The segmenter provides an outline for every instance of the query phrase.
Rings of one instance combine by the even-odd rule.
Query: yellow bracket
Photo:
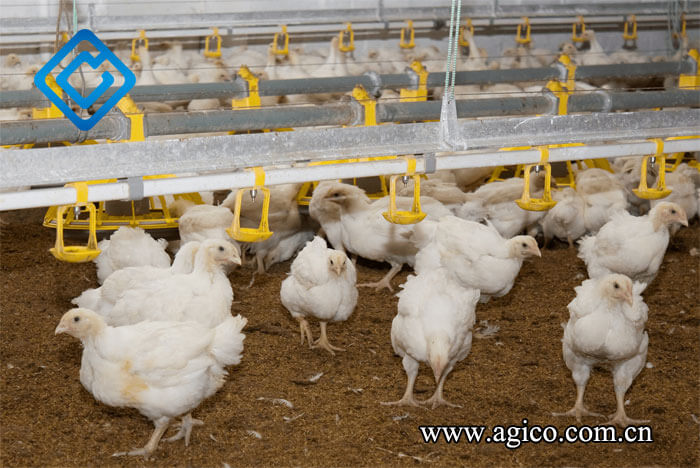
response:
[[[406,20],[407,27],[401,28],[400,33],[400,47],[404,49],[411,49],[415,47],[415,31],[413,25],[413,20]],[[410,39],[406,42],[406,35],[408,34]]]
[[[130,137],[125,140],[121,140],[122,142],[133,141],[145,141],[144,122],[144,114],[139,109],[133,100],[127,95],[118,101],[116,106],[130,121]]]
[[[400,89],[400,94],[401,102],[410,102],[427,101],[427,84],[428,72],[419,61],[413,61],[409,67],[418,75],[418,85],[416,89],[410,89],[404,88]]]
[[[465,31],[468,30],[473,38],[474,32],[474,28],[471,19],[467,17],[466,22],[466,26],[461,26],[459,32],[459,45],[463,47],[468,47],[470,44],[468,40],[464,36]]]
[[[205,47],[204,56],[211,58],[217,58],[221,57],[221,49],[222,39],[219,33],[218,27],[212,27],[213,31],[211,35],[205,37]],[[215,52],[210,50],[210,40],[215,38],[217,43]]]
[[[131,58],[132,62],[140,62],[140,57],[136,50],[137,44],[142,43],[147,50],[149,46],[149,40],[147,39],[145,30],[140,30],[139,37],[132,40],[131,54]]]
[[[624,24],[623,39],[626,41],[631,40],[635,40],[638,38],[637,33],[637,26],[636,15],[630,15],[628,20],[626,20]],[[631,28],[631,33],[630,31]]]
[[[687,37],[686,30],[686,15],[684,11],[681,15],[681,32],[679,33],[674,32],[672,36],[673,36],[674,39],[682,38],[686,38]]]
[[[545,146],[538,146],[541,155],[540,164],[529,164],[524,167],[524,182],[523,193],[520,199],[515,200],[519,207],[525,210],[534,211],[545,211],[550,209],[558,203],[551,198],[551,166],[548,162],[549,154],[549,147]],[[545,181],[544,190],[542,198],[531,198],[530,193],[530,179],[531,169],[538,165],[544,166],[545,174]]]
[[[564,86],[558,81],[552,80],[547,83],[546,88],[552,92],[557,99],[558,105],[558,115],[567,115],[568,111],[568,99],[571,94],[571,90]]]
[[[669,195],[672,191],[666,188],[665,180],[666,164],[666,158],[663,152],[664,142],[661,138],[648,139],[656,143],[656,149],[655,154],[649,155],[645,155],[642,162],[641,171],[641,178],[638,188],[632,191],[640,198],[645,199],[656,199],[663,198]],[[659,171],[655,187],[649,188],[647,182],[647,174],[648,162],[651,157],[655,157],[657,166]]]
[[[61,118],[64,114],[60,111],[56,105],[51,102],[49,106],[45,108],[32,108],[32,119],[48,119]],[[56,93],[60,97],[62,98],[63,92],[59,85],[57,84],[53,75],[50,74],[46,76],[46,83],[52,91]]]
[[[232,100],[232,106],[234,109],[239,108],[259,108],[261,104],[259,93],[259,78],[252,73],[249,68],[244,65],[242,65],[238,73],[241,78],[246,81],[248,89],[248,95],[244,98]]]
[[[695,61],[695,74],[689,75],[685,74],[681,74],[679,78],[679,88],[692,89],[700,89],[700,55],[697,49],[691,49],[688,53],[688,57]]]
[[[382,213],[384,218],[391,223],[404,225],[409,224],[414,224],[419,222],[426,217],[426,213],[422,212],[420,204],[420,174],[415,174],[416,164],[415,158],[411,157],[405,157],[407,164],[407,171],[404,176],[398,175],[394,175],[390,177],[389,198],[389,211]],[[413,200],[411,210],[407,211],[398,210],[396,204],[396,183],[398,179],[404,177],[411,177],[414,182]]]
[[[339,31],[339,50],[342,52],[350,52],[355,50],[354,41],[354,34],[351,23],[349,21],[346,25],[346,29]]]
[[[267,239],[274,233],[269,230],[269,218],[270,190],[264,187],[265,177],[265,173],[261,167],[256,167],[252,169],[255,174],[255,185],[252,187],[239,189],[236,194],[233,223],[226,231],[231,237],[238,241],[245,242],[259,242]],[[260,223],[258,228],[242,228],[240,225],[240,219],[242,200],[242,196],[247,191],[251,191],[251,197],[255,193],[262,192],[263,196],[263,203]]]
[[[364,119],[365,121],[364,126],[372,126],[377,125],[376,114],[376,100],[372,99],[362,85],[357,85],[352,92],[352,96],[364,107]]]
[[[69,183],[65,186],[75,188],[76,192],[76,203],[72,205],[63,205],[58,207],[56,217],[56,239],[55,246],[49,250],[57,259],[73,263],[84,263],[95,259],[101,252],[97,246],[96,229],[96,210],[94,204],[87,202],[88,196],[88,187],[86,182]],[[87,246],[65,246],[64,241],[64,215],[67,209],[85,207],[89,214],[89,234]],[[74,211],[70,210],[66,216],[75,218],[76,216]]]
[[[575,81],[576,65],[572,62],[570,56],[563,54],[558,58],[558,62],[562,64],[566,68],[567,72],[566,87],[572,93],[575,89]]]
[[[567,176],[558,178],[555,177],[555,181],[558,187],[562,187],[567,186],[576,189],[575,178],[571,161],[566,161],[567,172]],[[584,143],[566,143],[564,144],[559,144],[549,145],[550,148],[571,147],[584,146]],[[595,167],[595,165],[591,165],[591,167]],[[578,167],[578,160],[577,165]]]
[[[287,26],[282,24],[281,28],[281,32],[275,33],[273,37],[273,41],[274,47],[273,52],[277,55],[288,55],[289,51],[289,35],[287,32]],[[280,47],[280,41],[282,41],[282,47]]]
[[[579,15],[578,18],[578,22],[572,24],[572,42],[584,42],[583,35],[586,30],[586,27],[583,16]]]
[[[519,44],[524,45],[530,44],[531,40],[531,26],[528,17],[523,17],[523,22],[517,25],[515,41]],[[523,35],[523,29],[526,30]]]

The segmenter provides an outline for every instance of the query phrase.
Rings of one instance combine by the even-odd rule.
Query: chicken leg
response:
[[[414,406],[418,408],[419,402],[414,397],[413,392],[415,381],[417,377],[419,368],[419,363],[409,356],[405,355],[402,361],[408,380],[406,389],[403,396],[400,400],[391,402],[379,402],[383,405]]]
[[[444,405],[451,407],[461,408],[461,405],[454,404],[444,399],[443,394],[443,389],[444,383],[448,374],[450,373],[454,366],[450,366],[450,367],[444,370],[442,375],[437,383],[437,387],[433,395],[429,399],[419,402],[424,405],[429,405],[433,410],[439,406]]]
[[[321,331],[321,335],[319,339],[310,347],[314,349],[317,348],[321,348],[327,350],[333,355],[335,355],[334,351],[345,351],[345,349],[333,346],[329,342],[327,336],[327,323],[322,321],[320,323]]]
[[[613,380],[617,404],[617,409],[615,414],[611,416],[609,423],[625,427],[629,425],[636,424],[648,423],[650,420],[637,420],[627,417],[624,406],[624,399],[626,392],[631,385],[634,379],[642,369],[646,361],[646,351],[628,360],[618,364],[613,367]]]
[[[114,457],[125,456],[123,455],[135,456],[142,455],[147,459],[155,450],[160,440],[170,424],[170,418],[166,417],[162,417],[155,421],[154,422],[155,428],[148,442],[144,447],[126,452],[117,452],[112,455]]]
[[[583,398],[585,390],[585,384],[581,385],[577,385],[577,395],[576,402],[573,408],[563,413],[552,413],[552,415],[557,417],[564,416],[575,416],[577,421],[580,423],[581,421],[581,417],[584,416],[605,417],[602,414],[593,412],[584,407]]]
[[[307,339],[310,349],[313,349],[313,342],[311,330],[308,321],[302,316],[296,318],[298,321],[300,326],[301,344],[303,345],[305,341],[305,337]]]
[[[373,287],[377,290],[382,290],[380,289],[387,288],[391,292],[393,292],[393,288],[391,286],[391,280],[401,271],[403,264],[392,264],[391,269],[381,280],[376,282],[368,283],[357,284],[358,287]]]
[[[196,419],[192,417],[191,413],[186,414],[188,415],[183,416],[181,421],[179,425],[179,429],[177,433],[169,438],[165,439],[168,442],[172,442],[185,438],[185,446],[188,446],[189,444],[191,434],[193,426],[200,426],[204,424],[203,420]]]

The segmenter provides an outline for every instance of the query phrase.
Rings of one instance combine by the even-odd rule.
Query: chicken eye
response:
[[[74,322],[76,322],[80,321],[80,317],[76,316],[75,318],[74,316]]]
[[[330,261],[331,265],[334,265],[334,260],[331,259]]]
[[[671,209],[671,214],[676,214],[676,210],[675,209]]]
[[[614,284],[614,288],[617,289],[619,289],[619,285],[616,281]]]
[[[521,245],[523,246],[521,247],[527,247],[526,243],[523,242]]]
[[[219,246],[218,250],[222,252],[224,251],[224,247],[223,246]]]

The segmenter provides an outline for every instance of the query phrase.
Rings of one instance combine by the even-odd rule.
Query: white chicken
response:
[[[531,256],[541,256],[536,240],[529,236],[516,236],[510,239],[503,238],[493,226],[489,226],[451,216],[446,216],[437,221],[425,221],[416,227],[410,238],[420,250],[416,256],[415,271],[420,275],[434,269],[442,267],[452,274],[462,287],[481,290],[480,302],[487,302],[492,296],[501,297],[510,291],[525,259]]]
[[[689,174],[693,173],[698,174],[698,170],[688,167],[685,163],[680,165],[675,171],[667,174],[666,179],[667,188],[673,190],[666,198],[649,201],[652,208],[663,202],[672,202],[677,204],[683,208],[689,220],[695,217],[698,212],[698,203],[695,183]]]
[[[315,188],[309,208],[310,216],[320,223],[328,240],[335,249],[345,250],[371,260],[388,262],[391,266],[390,271],[378,282],[358,285],[392,290],[390,281],[401,269],[404,264],[413,265],[417,251],[413,244],[406,237],[416,225],[403,225],[390,223],[381,214],[388,210],[388,196],[372,202],[361,189],[352,185],[335,182],[322,182]],[[431,218],[435,219],[452,213],[436,200],[426,197],[421,197],[421,209]],[[412,198],[396,197],[398,209],[407,209],[411,206]]]
[[[464,205],[456,211],[457,216],[472,221],[479,221],[482,216],[489,220],[503,237],[510,238],[522,232],[523,230],[533,228],[546,213],[542,212],[525,210],[519,207],[514,201],[522,196],[523,184],[523,179],[517,178],[512,178],[502,181],[498,181],[486,184],[478,188]],[[543,191],[532,188],[530,194],[534,197],[540,196]],[[535,178],[533,178],[530,185],[534,185]],[[480,217],[474,218],[476,212]]]
[[[446,182],[438,178],[421,181],[420,186],[421,195],[430,197],[440,202],[453,212],[461,206],[467,199],[467,194],[462,191],[455,183]],[[406,185],[397,186],[397,195],[411,197],[414,189],[414,184],[413,179],[410,179]]]
[[[624,187],[614,175],[606,170],[598,168],[590,168],[576,174],[576,190],[585,202],[583,213],[583,218],[586,230],[590,233],[596,233],[616,213],[625,211],[627,206],[627,199]]]
[[[583,403],[585,388],[592,369],[595,365],[604,364],[611,366],[618,411],[611,417],[610,423],[623,426],[647,422],[632,419],[626,416],[624,398],[627,390],[645,365],[648,346],[648,337],[644,329],[648,314],[648,308],[640,294],[647,285],[637,282],[633,283],[627,276],[612,273],[599,278],[586,280],[576,288],[576,297],[568,305],[570,317],[564,331],[563,344],[563,352],[565,363],[570,370],[577,388],[577,396],[575,406],[566,413],[554,413],[555,416],[575,416],[580,423],[582,416],[603,416],[587,410]]]
[[[97,267],[97,275],[98,283],[102,284],[113,272],[124,268],[147,265],[162,268],[168,268],[171,262],[170,257],[165,250],[168,244],[165,239],[154,240],[150,235],[141,228],[122,226],[108,238],[97,243],[101,253],[94,261]]]
[[[148,265],[124,268],[116,271],[109,276],[100,287],[86,290],[79,296],[70,301],[79,307],[89,309],[104,315],[108,314],[121,296],[126,290],[142,287],[153,281],[177,274],[187,274],[192,272],[196,253],[200,246],[199,242],[194,241],[186,244],[178,251],[172,265],[168,268],[156,267]]]
[[[227,373],[223,366],[238,364],[241,359],[245,336],[241,332],[247,321],[242,316],[230,317],[215,328],[210,329],[194,322],[143,322],[129,326],[115,327],[108,326],[101,316],[87,309],[76,308],[65,313],[55,330],[55,334],[66,333],[81,340],[83,348],[80,376],[81,383],[96,399],[110,406],[135,408],[154,423],[155,429],[149,441],[144,447],[126,452],[118,452],[113,455],[142,455],[147,457],[153,453],[173,418],[184,415],[178,433],[167,440],[172,441],[183,438],[188,446],[193,425],[203,425],[202,421],[192,418],[191,413],[203,400],[213,395],[224,384]]]
[[[178,228],[181,242],[184,243],[195,241],[202,242],[208,239],[217,239],[226,240],[232,243],[240,251],[237,243],[226,233],[226,229],[232,225],[234,216],[230,209],[224,206],[218,206],[202,204],[189,207],[185,211],[179,218],[178,223]]]
[[[546,246],[553,237],[567,241],[570,247],[574,246],[573,242],[586,233],[586,229],[584,220],[585,200],[573,189],[568,187],[563,190],[554,192],[552,196],[557,203],[555,206],[548,210],[544,218],[539,221],[542,227]]]
[[[443,398],[443,389],[445,380],[456,364],[469,354],[472,342],[472,330],[475,320],[475,310],[479,297],[479,291],[474,289],[466,289],[460,286],[445,268],[437,268],[416,276],[410,275],[399,294],[398,313],[392,322],[391,335],[392,346],[396,354],[402,357],[402,363],[408,379],[406,389],[402,398],[398,401],[382,403],[388,405],[409,405],[416,406],[420,403],[430,405],[434,408],[441,405],[456,406]],[[420,402],[414,399],[413,388],[418,372],[420,362],[425,362],[431,367],[437,386],[433,396],[427,400]]]
[[[585,237],[579,241],[579,256],[586,264],[590,278],[597,278],[612,273],[624,274],[636,281],[650,284],[656,276],[669,242],[669,227],[677,222],[687,227],[688,223],[684,210],[678,204],[663,202],[656,205],[646,216],[636,217],[626,212],[618,213],[594,235]]]
[[[282,282],[280,294],[282,303],[299,323],[302,345],[306,337],[311,348],[322,348],[334,355],[334,351],[343,351],[343,349],[332,345],[328,341],[326,328],[328,322],[338,322],[347,320],[352,313],[357,303],[356,272],[355,268],[344,252],[328,248],[325,241],[320,237],[316,237],[307,243],[292,263],[290,275]],[[315,317],[320,321],[321,333],[319,340],[312,343],[312,334],[306,317]]]
[[[233,294],[230,282],[224,272],[224,267],[229,263],[240,264],[240,258],[234,246],[227,241],[211,239],[202,243],[195,256],[194,270],[190,273],[166,276],[144,284],[137,288],[127,290],[117,300],[112,309],[103,314],[107,323],[114,326],[128,325],[145,320],[185,321],[192,320],[213,328],[230,316]]]

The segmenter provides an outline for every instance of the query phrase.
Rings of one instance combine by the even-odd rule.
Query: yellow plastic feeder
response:
[[[417,223],[424,219],[427,214],[421,211],[420,200],[420,174],[415,174],[416,162],[415,158],[406,158],[407,162],[407,171],[405,175],[395,175],[391,176],[390,181],[389,194],[390,202],[388,211],[382,213],[386,220],[394,224],[400,224],[404,225]],[[396,203],[396,183],[399,178],[408,178],[412,178],[414,182],[413,200],[411,210],[407,211],[398,210]]]
[[[66,187],[74,187],[76,190],[76,203],[72,205],[63,205],[58,207],[56,219],[57,223],[56,228],[56,239],[55,246],[49,250],[58,260],[74,263],[82,263],[94,260],[101,252],[97,246],[96,229],[96,210],[94,204],[87,202],[88,190],[88,185],[84,182],[67,184]],[[89,217],[89,235],[87,245],[81,246],[66,246],[64,242],[64,216],[78,218],[75,209],[84,208],[88,211]],[[69,211],[66,215],[66,210],[73,208],[74,209]]]
[[[415,47],[415,32],[412,20],[406,20],[407,26],[400,29],[400,47],[404,49],[411,49]],[[406,36],[408,36],[408,40],[407,41]]]
[[[221,49],[222,39],[219,33],[218,27],[213,27],[212,29],[213,33],[205,38],[205,49],[204,53],[205,57],[212,58],[217,58],[221,57]],[[211,51],[210,46],[210,39],[216,39],[216,50]]]
[[[355,50],[354,41],[354,34],[351,23],[349,21],[346,25],[346,29],[339,31],[339,50],[342,52],[350,52]]]
[[[666,187],[665,179],[666,167],[666,157],[663,153],[664,141],[660,138],[656,138],[649,140],[656,143],[656,153],[652,155],[648,155],[644,156],[641,167],[641,178],[638,188],[633,190],[636,196],[643,199],[659,199],[667,196],[673,191]],[[647,180],[647,173],[648,163],[651,157],[655,158],[659,172],[655,187],[648,187]]]
[[[550,209],[558,203],[551,198],[551,166],[548,162],[549,152],[549,148],[544,146],[539,147],[541,158],[539,164],[529,164],[524,167],[524,182],[523,193],[520,199],[514,200],[520,208],[530,211],[545,211]],[[530,194],[530,181],[531,169],[538,165],[543,166],[545,171],[545,184],[542,198],[532,198]]]
[[[281,55],[286,56],[289,52],[289,35],[287,32],[287,25],[281,25],[281,32],[275,33],[273,37],[273,42],[274,48],[273,52],[277,55]]]
[[[225,231],[237,241],[250,243],[263,241],[269,238],[273,233],[269,228],[269,220],[270,190],[264,187],[265,173],[261,167],[252,168],[255,174],[255,185],[252,187],[239,189],[236,193],[233,224]],[[240,219],[242,200],[242,196],[246,191],[250,191],[253,198],[260,192],[263,194],[263,203],[260,223],[258,228],[244,228],[240,226]]]
[[[149,42],[146,36],[145,30],[140,30],[139,37],[132,40],[131,55],[131,62],[140,62],[140,57],[136,51],[137,44],[142,44],[148,51]]]

